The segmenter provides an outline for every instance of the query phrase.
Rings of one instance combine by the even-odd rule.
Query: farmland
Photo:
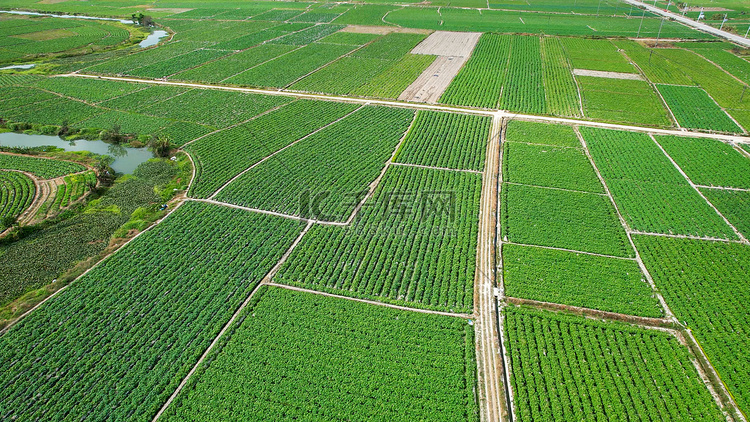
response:
[[[240,418],[251,420],[262,419],[270,413],[283,415],[284,420],[313,416],[330,420],[416,417],[433,420],[478,420],[477,407],[474,398],[474,329],[461,319],[402,311],[266,286],[255,295],[219,352],[214,353],[198,371],[165,415],[167,420],[191,420],[197,414],[204,414],[212,420]],[[230,404],[218,404],[212,397],[223,391],[233,391],[236,395]],[[284,403],[302,399],[300,405],[289,408]],[[372,391],[373,383],[385,387]],[[310,382],[316,385],[314,391],[309,390]],[[345,390],[338,387],[343,383],[349,385]],[[378,333],[391,333],[385,337]]]
[[[660,419],[663,414],[675,419],[722,421],[724,418],[703,385],[684,348],[669,334],[635,328],[623,324],[588,321],[581,318],[525,309],[506,308],[507,337],[514,367],[512,382],[517,395],[516,406],[520,420],[542,420],[561,418],[569,420],[590,417],[603,420],[631,415],[636,418],[645,417]],[[674,396],[662,394],[664,390],[674,392]]]
[[[32,202],[35,192],[35,187],[33,181],[22,173],[10,171],[0,171],[0,218],[4,220],[0,225],[5,230],[5,219],[8,218],[14,219],[20,215]]]
[[[9,0],[3,9],[38,10],[52,15],[0,15],[0,65],[26,63],[32,68],[0,69],[0,414],[1,420],[176,420],[467,421],[686,420],[743,422],[750,410],[747,275],[750,264],[750,48],[619,0],[453,0],[339,3],[253,0],[109,2]],[[741,36],[747,24],[734,0],[717,0],[732,11],[706,10],[705,23],[728,28]],[[659,0],[655,5],[696,18],[699,12]]]

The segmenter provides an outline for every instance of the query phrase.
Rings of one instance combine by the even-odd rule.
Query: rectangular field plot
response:
[[[93,418],[97,419],[148,420],[152,418],[251,291],[281,257],[302,229],[297,222],[228,208],[189,202],[178,209],[163,222],[136,239],[14,326],[0,338],[0,362],[4,368],[0,375],[0,400],[3,404],[3,416],[12,419],[53,419],[62,415],[72,419]]]
[[[594,321],[580,317],[522,308],[506,307],[505,312],[505,329],[504,336],[507,341],[516,418],[521,421],[564,420],[677,420],[724,421],[725,418],[692,363],[686,347],[670,334],[660,331],[639,328],[625,324]]]
[[[598,193],[604,193],[604,190],[589,160],[582,149],[576,148],[558,147],[512,142],[505,142],[503,154],[504,181],[514,183]]]
[[[589,70],[602,71],[626,73],[638,73],[637,69],[618,51],[617,47],[608,40],[577,38],[569,38],[565,37],[560,39],[574,69],[585,69]]]
[[[186,93],[172,100],[152,105],[142,110],[142,113],[156,116],[202,124],[220,128],[239,123],[272,108],[280,106],[292,100],[288,98],[238,92],[231,92],[215,90],[205,90],[197,89]]]
[[[505,137],[507,141],[541,145],[569,147],[580,148],[582,145],[575,132],[571,126],[556,124],[551,124],[516,120],[512,120],[508,122],[505,133]]]
[[[650,137],[645,134],[593,128],[581,128],[582,133],[588,144],[593,158],[614,198],[624,218],[633,230],[657,233],[701,236],[736,239],[734,232],[677,170]]]
[[[270,159],[253,168],[230,183],[216,195],[216,200],[244,206],[325,221],[345,221],[367,191],[369,184],[377,178],[406,131],[415,113],[411,110],[381,107],[364,107],[340,121],[302,140]]]
[[[655,138],[668,154],[695,184],[709,186],[729,187],[750,189],[750,160],[730,145],[717,140],[671,136],[656,136]]]
[[[656,85],[659,91],[680,125],[685,128],[709,130],[713,131],[735,133],[742,133],[743,131],[716,103],[702,88],[689,86]]]
[[[546,98],[546,112],[551,115],[581,117],[581,104],[575,80],[572,74],[572,69],[559,38],[545,37],[542,41],[542,58],[545,94]]]
[[[665,108],[651,86],[646,81],[577,76],[581,92],[584,112],[584,116],[592,119],[640,125],[670,127],[672,123]]]
[[[474,390],[476,381],[475,347],[473,327],[464,319],[405,311],[273,287],[261,287],[240,319],[227,333],[226,338],[200,367],[164,415],[166,421],[202,420],[211,421],[242,420],[271,420],[282,421],[305,420],[414,420],[479,422]],[[231,395],[231,400],[216,400],[217,395],[222,396]]]
[[[507,244],[502,247],[503,265],[503,282],[507,296],[595,309],[612,312],[649,317],[663,317],[663,311],[649,284],[645,280],[635,260],[616,259],[537,247]]]
[[[417,307],[450,311],[473,312],[473,301],[481,175],[471,173],[398,166],[391,166],[374,194],[362,208],[353,225],[347,227],[313,226],[285,263],[275,278],[277,282],[350,296],[367,298]]]
[[[512,37],[508,35],[483,34],[478,42],[472,55],[463,68],[453,80],[440,99],[442,103],[454,105],[479,107],[492,109],[497,107],[500,97],[510,53]]]
[[[224,80],[229,83],[241,85],[282,88],[288,85],[345,54],[349,53],[357,47],[351,46],[328,44],[319,44],[315,43],[300,48]]]
[[[747,282],[747,270],[750,266],[750,248],[746,245],[685,239],[676,239],[651,236],[635,236],[634,241],[658,289],[677,318],[686,326],[690,328],[740,408],[746,413],[750,410],[750,380],[747,369],[750,365],[750,295],[750,286]]]
[[[194,158],[196,175],[189,192],[192,197],[205,198],[210,196],[231,179],[251,166],[282,148],[318,129],[335,121],[356,110],[357,106],[352,104],[303,100],[298,100],[241,125],[202,138],[185,147]]]
[[[391,63],[390,66],[369,81],[350,92],[350,94],[367,97],[374,97],[395,99],[399,97],[410,85],[414,81],[430,66],[432,65],[436,58],[434,56],[407,54],[399,60]]]
[[[209,82],[217,83],[247,70],[295,49],[295,46],[268,44],[264,44],[236,54],[229,55],[220,59],[189,70],[178,73],[170,78],[172,80],[179,80]]]
[[[512,40],[511,53],[500,99],[499,108],[513,111],[517,111],[535,114],[546,114],[546,100],[543,75],[540,39],[536,37],[514,36]]]
[[[625,257],[633,257],[633,252],[609,198],[603,195],[567,191],[523,185],[504,184],[502,189],[503,227],[503,238],[509,242],[569,249],[586,252]]]
[[[418,111],[415,121],[394,160],[396,162],[455,169],[482,171],[484,164],[486,146],[492,121],[491,117],[428,111]]]
[[[716,189],[699,188],[703,194],[728,220],[735,228],[747,238],[750,238],[750,192]]]

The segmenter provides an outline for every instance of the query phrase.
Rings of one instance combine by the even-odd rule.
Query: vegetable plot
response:
[[[152,418],[254,287],[280,258],[302,229],[297,222],[223,207],[188,202],[162,223],[142,235],[14,326],[0,338],[0,362],[4,368],[0,375],[0,400],[3,419],[48,419],[63,416],[72,419],[148,420]]]
[[[368,187],[378,176],[400,140],[414,115],[412,110],[381,107],[364,107],[338,122],[304,139],[250,170],[229,184],[216,196],[217,200],[244,206],[326,221],[345,221],[367,191]]]
[[[647,134],[583,127],[581,131],[588,144],[593,158],[596,163],[628,225],[634,230],[658,233],[714,237],[732,239],[736,238],[734,232],[685,179]]]
[[[59,177],[67,174],[74,173],[86,170],[86,167],[80,164],[66,161],[34,157],[30,156],[14,155],[0,153],[0,169],[25,171],[33,174],[42,179],[49,179]]]
[[[650,286],[641,272],[636,261],[610,258],[550,249],[510,244],[502,246],[503,268],[503,280],[507,296],[589,308],[612,312],[649,317],[663,317],[663,311]]]
[[[508,343],[514,400],[515,415],[519,421],[564,420],[680,420],[725,421],[724,417],[692,363],[685,347],[672,335],[660,331],[643,329],[623,324],[594,321],[580,317],[522,308],[505,307],[505,338]]]
[[[429,111],[418,111],[416,119],[395,159],[396,162],[457,169],[483,171],[486,146],[492,121],[491,117]]]
[[[0,231],[6,228],[3,220],[9,217],[14,219],[20,215],[23,211],[31,205],[35,194],[35,186],[32,180],[28,177],[20,172],[8,171],[0,171]]]
[[[634,241],[656,285],[677,318],[690,328],[740,408],[746,413],[750,410],[750,375],[747,370],[750,364],[750,286],[747,282],[747,270],[750,266],[750,250],[748,246],[739,244],[647,236],[635,236]]]
[[[476,251],[481,175],[471,173],[398,166],[392,166],[388,170],[374,194],[363,207],[353,225],[347,227],[313,226],[293,252],[274,279],[278,282],[355,297],[361,297],[422,308],[467,312],[473,311],[473,286],[476,263]]]
[[[732,133],[743,133],[742,129],[730,118],[702,88],[689,86],[656,85],[663,98],[682,127]]]
[[[695,184],[701,185],[750,189],[750,160],[735,149],[729,144],[717,140],[672,136],[656,136],[655,138],[668,154]]]
[[[262,287],[254,296],[239,320],[227,333],[223,342],[211,353],[164,415],[166,421],[202,420],[207,421],[248,420],[386,420],[479,421],[478,410],[475,400],[476,365],[473,327],[463,319],[410,312],[273,287]]]

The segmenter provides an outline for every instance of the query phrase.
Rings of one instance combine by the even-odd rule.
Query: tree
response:
[[[131,15],[132,20],[137,24],[145,27],[149,27],[154,25],[153,19],[149,16],[142,13],[135,13]]]
[[[99,159],[95,166],[96,174],[97,172],[97,179],[103,184],[107,184],[111,183],[114,179],[114,172],[110,166],[114,162],[114,158],[108,155],[102,155]]]
[[[16,224],[16,218],[12,216],[5,216],[0,223],[0,227],[3,229],[9,228]]]
[[[116,144],[118,144],[125,140],[125,135],[120,133],[121,127],[120,125],[116,123],[112,127],[111,129],[103,131],[100,134],[101,139],[106,142],[110,142]]]
[[[166,157],[170,154],[171,146],[171,139],[167,136],[157,136],[153,135],[151,138],[148,145],[149,149],[155,154],[160,157]]]

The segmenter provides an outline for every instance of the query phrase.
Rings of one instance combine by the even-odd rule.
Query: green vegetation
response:
[[[61,210],[66,208],[86,194],[90,190],[97,185],[97,180],[96,175],[92,170],[84,173],[65,176],[62,184],[56,185],[54,197],[42,205],[36,217],[47,218],[57,215]]]
[[[577,76],[582,96],[584,115],[590,119],[632,124],[667,127],[672,125],[667,111],[654,91],[648,83],[644,81],[593,77],[589,76]]]
[[[505,70],[508,66],[512,37],[507,35],[483,34],[479,40],[470,58],[442,95],[439,102],[453,105],[470,106],[485,108],[497,108],[504,81]]]
[[[609,40],[578,38],[561,38],[562,44],[572,64],[572,68],[625,73],[638,73],[637,69],[624,58],[624,57]]]
[[[63,176],[67,174],[79,172],[86,170],[86,167],[80,164],[67,161],[56,160],[20,155],[13,155],[0,153],[0,169],[24,171],[31,173],[42,179],[49,179]]]
[[[592,155],[624,218],[632,229],[646,232],[703,236],[733,239],[737,237],[731,229],[677,170],[650,137],[644,134],[593,128],[581,128],[582,133],[588,144]]]
[[[474,392],[476,376],[473,327],[463,319],[404,311],[272,287],[262,287],[255,295],[237,323],[228,331],[219,347],[215,348],[165,414],[166,420],[226,420],[230,419],[261,420],[271,415],[278,420],[312,419],[323,420],[375,420],[383,418],[394,420],[479,421],[478,410]],[[214,397],[231,393],[231,401],[217,402]]]
[[[346,220],[367,191],[368,187],[377,177],[406,131],[415,113],[411,110],[381,107],[364,107],[344,119],[311,135],[243,174],[224,188],[216,197],[220,201],[319,220],[330,221]]]
[[[191,196],[202,198],[208,197],[236,175],[258,162],[265,157],[318,129],[331,123],[354,111],[358,107],[351,104],[318,101],[300,100],[288,104],[248,122],[202,138],[185,147],[193,155],[196,167],[196,177],[189,192]],[[294,120],[295,125],[286,125],[286,123]]]
[[[574,130],[571,126],[557,124],[553,124],[514,120],[508,121],[505,137],[507,141],[554,146],[573,147],[580,148],[581,144]]]
[[[701,129],[713,131],[735,133],[742,133],[743,131],[716,103],[704,90],[698,87],[667,85],[656,85],[659,91],[678,122],[684,128]]]
[[[540,39],[536,37],[514,36],[512,40],[511,53],[498,108],[534,114],[546,114],[545,87],[543,77]]]
[[[350,94],[367,97],[391,98],[395,99],[424,71],[432,64],[437,56],[411,54],[407,54],[399,60],[393,63],[387,68],[366,83],[351,91]]]
[[[735,228],[747,238],[750,238],[750,192],[719,189],[699,188],[703,194],[727,219]]]
[[[505,311],[505,336],[508,346],[512,370],[511,380],[514,391],[514,403],[518,420],[578,420],[656,419],[721,421],[725,418],[706,388],[685,347],[669,333],[633,327],[625,324],[594,321],[580,317],[522,308],[508,307]]]
[[[512,142],[505,142],[503,151],[504,181],[514,183],[573,190],[596,193],[604,193],[604,190],[591,164],[581,148],[558,147]]]
[[[690,328],[711,362],[742,410],[747,411],[750,407],[750,380],[746,371],[741,370],[750,364],[750,314],[746,311],[750,298],[750,289],[746,279],[747,269],[750,264],[750,249],[746,245],[685,239],[677,239],[649,236],[635,236],[634,241],[656,285],[677,318]]]
[[[4,415],[11,417],[45,418],[63,412],[70,417],[124,418],[151,419],[253,288],[281,256],[301,229],[296,222],[207,204],[187,203],[161,224],[138,238],[76,282],[54,299],[23,319],[0,338],[0,361],[5,369],[0,377]],[[21,341],[31,335],[44,339],[43,343]],[[32,398],[39,406],[25,406]]]
[[[546,112],[551,115],[581,117],[581,106],[577,88],[572,72],[571,65],[558,38],[547,37],[541,39],[543,72],[546,97]]]
[[[486,146],[492,121],[491,117],[428,111],[418,111],[415,120],[395,158],[395,162],[456,169],[483,171]]]
[[[35,192],[35,186],[32,180],[27,176],[22,173],[13,171],[0,171],[0,230],[4,230],[9,226],[8,222],[14,221],[24,210],[30,206],[34,198]]]
[[[655,138],[668,154],[695,184],[700,185],[750,189],[750,160],[730,145],[717,140],[671,136],[657,136]]]
[[[226,79],[226,82],[240,85],[274,87],[281,88],[291,84],[301,78],[343,55],[351,52],[356,47],[352,46],[314,43],[300,48],[259,65]]]
[[[536,247],[507,244],[502,247],[503,265],[503,282],[508,296],[589,308],[612,312],[650,317],[663,317],[663,311],[651,288],[634,260],[617,259]]]
[[[131,176],[122,177],[101,197],[92,201],[76,213],[68,212],[55,219],[36,226],[24,228],[0,245],[0,254],[3,258],[0,262],[0,305],[5,305],[10,301],[32,290],[39,289],[59,278],[77,264],[97,255],[106,249],[111,236],[120,226],[127,222],[136,209],[154,207],[164,199],[155,193],[155,187],[168,185],[176,173],[177,164],[164,160],[143,163]],[[4,314],[0,312],[0,317],[5,318]]]
[[[365,203],[353,224],[347,227],[313,226],[290,256],[274,279],[277,282],[350,296],[404,304],[415,307],[466,312],[472,312],[473,304],[479,201],[481,190],[481,175],[469,173],[398,166],[391,166],[369,200]]]
[[[503,238],[515,243],[554,247],[601,254],[626,257],[633,257],[633,252],[609,198],[603,195],[567,191],[523,185],[503,184],[501,204],[503,208]]]
[[[0,14],[0,64],[4,65],[13,62],[20,62],[56,56],[64,53],[68,55],[89,53],[95,51],[125,46],[136,42],[144,36],[143,32],[117,22],[92,21],[81,19],[58,19],[47,17],[37,17]]]

